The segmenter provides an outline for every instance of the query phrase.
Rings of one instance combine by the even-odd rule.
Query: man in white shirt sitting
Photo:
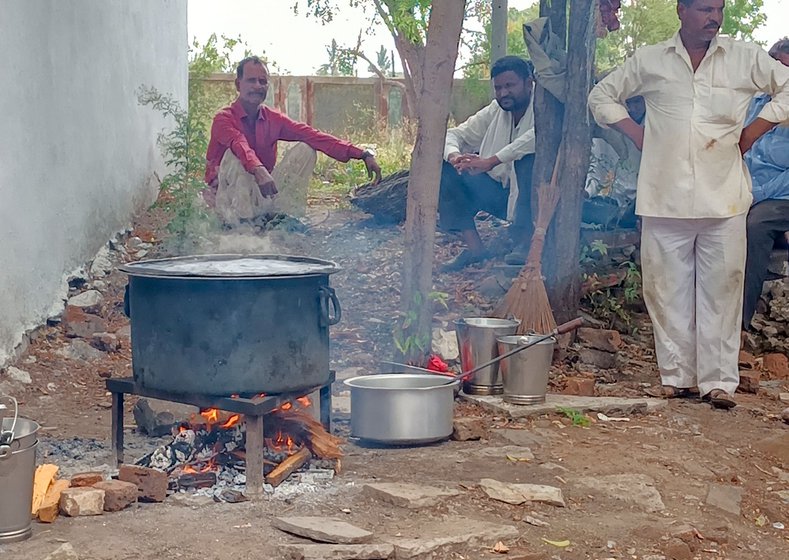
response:
[[[771,57],[757,45],[717,36],[723,21],[724,0],[678,0],[677,10],[681,24],[679,32],[667,41],[639,49],[630,59],[595,86],[589,97],[589,106],[597,122],[625,133],[642,151],[637,190],[636,213],[642,216],[642,240],[643,292],[654,330],[656,353],[662,384],[655,393],[668,398],[688,396],[696,385],[702,397],[721,409],[736,406],[733,395],[739,383],[738,360],[746,246],[746,216],[752,200],[750,179],[742,157],[756,140],[778,123],[789,119],[789,70]],[[647,106],[645,127],[630,119],[623,102],[634,95],[643,95]],[[773,97],[749,126],[742,127],[751,98],[760,91]]]
[[[439,225],[444,231],[459,232],[467,248],[441,268],[445,271],[454,271],[490,258],[476,229],[474,219],[479,210],[512,221],[511,236],[516,245],[528,243],[533,227],[531,213],[531,177],[534,158],[534,120],[532,103],[533,69],[530,62],[515,56],[505,56],[495,62],[491,69],[495,95],[495,100],[460,125],[447,131],[439,199]]]

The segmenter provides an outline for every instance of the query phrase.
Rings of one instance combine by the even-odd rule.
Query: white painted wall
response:
[[[154,170],[161,176],[163,167],[156,141],[157,135],[167,124],[161,116],[137,103],[136,90],[143,84],[172,94],[185,106],[187,91],[187,39],[186,0],[0,0],[0,201],[0,366],[5,362],[26,331],[44,322],[52,311],[61,309],[66,290],[65,275],[90,259],[112,234],[129,224],[134,213],[149,205],[155,195]]]

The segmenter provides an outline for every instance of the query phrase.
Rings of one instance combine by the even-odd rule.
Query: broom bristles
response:
[[[495,310],[495,314],[500,317],[514,317],[521,321],[517,329],[517,334],[535,333],[540,334],[548,334],[556,328],[556,323],[541,273],[541,260],[546,232],[558,203],[560,192],[557,186],[559,159],[557,155],[550,183],[540,185],[537,190],[538,202],[538,212],[533,236],[526,263],[508,291],[504,299]]]

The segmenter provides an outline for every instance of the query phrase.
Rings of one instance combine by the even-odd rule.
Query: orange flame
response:
[[[296,399],[298,403],[299,403],[305,408],[310,407],[312,403],[308,396],[304,396]]]
[[[240,414],[234,414],[224,423],[220,425],[220,428],[227,429],[228,429],[234,426],[240,422],[241,416]]]
[[[200,415],[206,420],[209,425],[213,424],[217,422],[219,417],[219,410],[215,408],[211,408],[200,411]]]

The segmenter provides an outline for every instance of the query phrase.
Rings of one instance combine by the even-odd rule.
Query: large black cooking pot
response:
[[[273,255],[205,255],[135,262],[119,268],[129,275],[127,300],[130,319],[134,380],[144,387],[174,392],[214,395],[233,395],[274,394],[312,388],[327,382],[329,377],[329,326],[340,321],[341,309],[333,289],[329,287],[329,275],[340,270],[334,263],[313,258]]]

